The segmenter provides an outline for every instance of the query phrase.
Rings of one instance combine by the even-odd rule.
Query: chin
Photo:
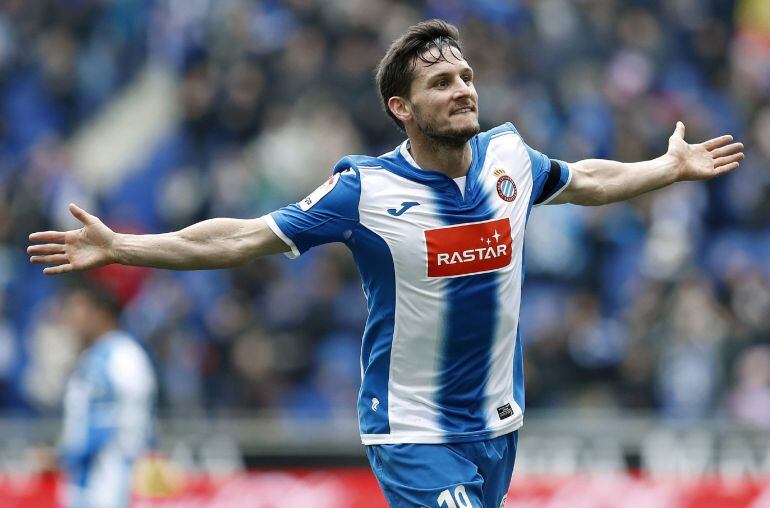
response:
[[[447,130],[446,135],[452,137],[463,138],[464,136],[466,142],[468,140],[480,132],[480,127],[478,121],[474,119],[473,121],[466,121],[459,125],[453,127]]]
[[[479,122],[477,117],[473,116],[474,117],[461,118],[457,121],[453,123],[449,130],[457,132],[473,132],[472,136],[473,135],[477,134],[480,130]]]
[[[419,128],[427,137],[440,144],[458,147],[463,145],[480,131],[480,127],[477,118],[463,118],[462,119],[452,118],[448,125],[443,128],[437,128],[429,123],[422,125],[418,124]]]

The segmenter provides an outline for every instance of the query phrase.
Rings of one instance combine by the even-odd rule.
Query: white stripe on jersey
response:
[[[424,283],[426,268],[424,264],[414,263],[415,259],[427,259],[423,230],[435,226],[436,211],[433,205],[433,190],[429,187],[398,176],[385,170],[359,167],[361,180],[360,223],[381,237],[389,246],[392,254],[396,281],[395,324],[392,341],[388,391],[390,435],[409,435],[437,427],[438,411],[434,404],[437,382],[435,363],[441,356],[439,349],[443,338],[444,292],[444,279],[431,279]],[[410,220],[396,220],[385,211],[389,207],[398,208],[404,201],[413,201],[421,203],[405,212]]]

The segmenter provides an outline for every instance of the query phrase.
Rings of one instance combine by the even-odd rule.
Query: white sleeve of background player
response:
[[[152,432],[154,405],[157,389],[155,374],[149,359],[141,347],[129,338],[119,344],[111,354],[109,360],[109,375],[115,391],[116,415],[118,434],[117,438],[124,453],[133,456],[139,454],[146,449]]]

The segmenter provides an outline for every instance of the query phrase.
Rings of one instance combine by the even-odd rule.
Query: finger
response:
[[[702,143],[705,148],[710,151],[723,146],[732,141],[733,137],[730,135],[724,135],[719,137],[708,140]]]
[[[742,151],[745,146],[741,143],[734,143],[729,145],[716,149],[712,151],[712,155],[715,159],[735,154]]]
[[[64,245],[60,244],[44,244],[40,245],[32,245],[27,248],[27,253],[33,255],[40,255],[61,254],[65,253]]]
[[[29,241],[36,242],[49,242],[64,243],[66,236],[66,232],[52,231],[47,231],[43,232],[36,232],[29,235]]]
[[[737,162],[732,162],[734,163],[727,164],[719,167],[718,170],[717,176],[733,171],[739,167],[741,163]]]
[[[51,267],[47,267],[42,270],[45,275],[53,275],[71,272],[73,271],[73,266],[70,264],[62,264],[62,265]]]
[[[73,216],[85,225],[91,224],[99,220],[94,216],[90,214],[73,203],[69,203],[69,209]]]
[[[674,136],[677,136],[683,139],[684,139],[685,133],[685,126],[682,121],[678,121],[674,132]]]
[[[735,154],[728,156],[719,158],[714,160],[714,167],[719,168],[722,166],[734,163],[734,162],[738,162],[744,158],[743,152]]]
[[[56,255],[34,256],[30,257],[30,262],[34,264],[53,264],[57,265],[65,263],[69,261],[66,254],[54,254]]]

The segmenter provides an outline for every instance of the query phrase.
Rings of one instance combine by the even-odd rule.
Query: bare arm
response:
[[[55,265],[43,269],[45,274],[55,274],[92,269],[112,263],[170,269],[185,270],[226,268],[242,265],[258,257],[288,251],[289,247],[279,238],[262,218],[248,219],[217,218],[200,222],[176,232],[151,235],[132,235],[115,233],[98,218],[70,203],[70,212],[85,225],[81,229],[64,232],[53,231],[33,233],[29,238],[31,242],[47,242],[42,244],[28,246],[31,263]]]
[[[674,134],[670,137],[668,151],[662,156],[648,161],[633,163],[624,163],[606,160],[590,159],[570,164],[572,174],[570,183],[550,204],[571,203],[583,205],[600,205],[628,199],[650,191],[664,187],[678,181],[709,179],[737,169],[743,157],[743,145],[739,143],[731,143],[733,139],[730,135],[721,136],[699,144],[689,144],[684,140],[685,126],[678,121]]]

